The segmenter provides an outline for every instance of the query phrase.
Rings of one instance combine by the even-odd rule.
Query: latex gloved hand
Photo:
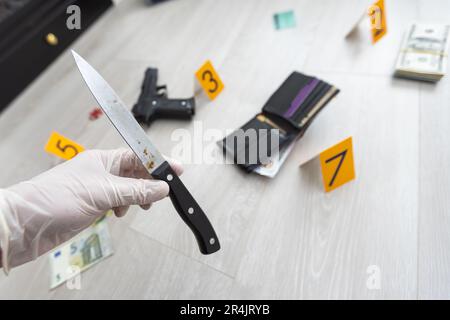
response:
[[[83,152],[71,160],[61,164],[41,174],[30,180],[0,191],[0,237],[2,252],[2,263],[5,270],[32,260],[71,238],[81,231],[89,226],[109,209],[113,209],[117,217],[124,216],[129,205],[139,205],[145,209],[150,208],[151,204],[166,197],[170,189],[166,182],[151,179],[147,171],[131,150],[121,149],[108,151],[95,150]],[[169,160],[172,167],[179,176],[182,172],[182,166]]]

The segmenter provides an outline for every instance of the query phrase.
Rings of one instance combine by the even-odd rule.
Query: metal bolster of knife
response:
[[[191,119],[195,112],[195,101],[194,97],[185,99],[169,99],[166,85],[157,86],[158,74],[158,69],[154,68],[148,68],[146,71],[139,98],[137,103],[133,107],[132,112],[137,121],[149,125],[154,119],[159,118]]]
[[[199,248],[202,254],[212,254],[220,249],[220,243],[213,227],[205,214],[201,208],[180,179],[172,169],[167,161],[165,161],[150,174],[155,178],[167,182],[170,188],[169,195],[174,206],[180,216],[192,231],[198,243]]]

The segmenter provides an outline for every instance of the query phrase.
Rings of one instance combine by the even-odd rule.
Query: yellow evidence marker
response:
[[[45,147],[45,151],[66,160],[69,160],[76,156],[79,153],[85,150],[84,147],[67,138],[56,132],[52,132],[52,133]]]
[[[370,6],[367,12],[369,16],[370,20],[371,31],[372,39],[372,43],[374,44],[378,41],[387,33],[386,16],[386,11],[384,3],[384,0],[378,0],[371,6]]]
[[[215,70],[211,62],[208,59],[203,65],[196,73],[195,75],[200,85],[210,100],[214,100],[220,93],[224,89],[224,84]]]
[[[332,191],[355,178],[352,137],[350,137],[345,140],[320,153],[320,161],[324,186],[326,192]]]

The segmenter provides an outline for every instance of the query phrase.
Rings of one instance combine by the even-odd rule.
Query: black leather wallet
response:
[[[221,144],[225,153],[233,158],[234,162],[246,171],[251,172],[275,152],[286,147],[302,136],[320,111],[324,108],[331,99],[339,93],[339,89],[317,78],[306,75],[299,72],[292,72],[289,76],[272,95],[262,108],[262,112],[258,114],[234,132],[223,139]],[[259,149],[264,145],[268,151],[266,155],[260,155]]]

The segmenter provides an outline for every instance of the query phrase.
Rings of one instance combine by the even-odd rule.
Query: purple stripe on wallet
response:
[[[319,82],[319,80],[314,78],[307,85],[302,88],[292,102],[289,108],[284,114],[285,117],[290,118],[297,110],[305,100],[311,93],[317,85]]]

